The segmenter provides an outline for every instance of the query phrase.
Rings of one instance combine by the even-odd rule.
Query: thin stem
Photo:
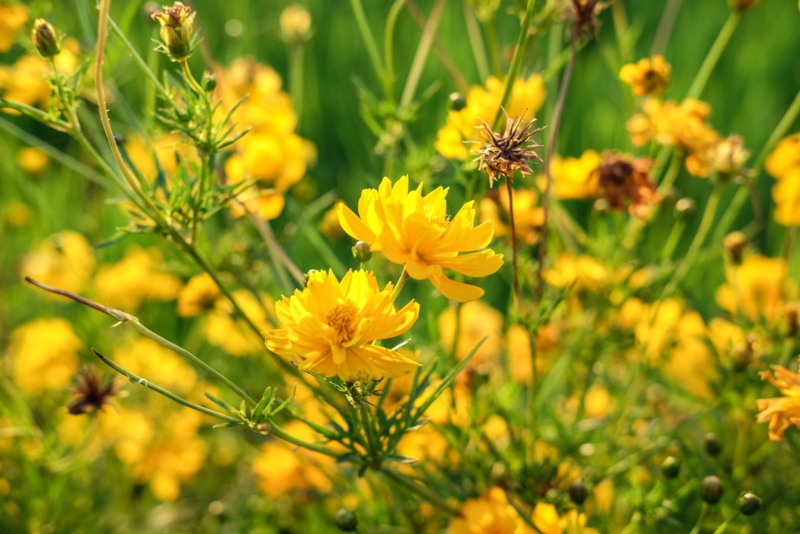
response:
[[[98,303],[74,293],[41,283],[26,276],[25,281],[45,291],[68,298],[116,319],[121,324],[131,325],[136,331],[188,360],[221,382],[253,408],[256,404],[254,400],[225,376],[193,354],[156,334],[140,323],[138,318],[125,312]]]
[[[730,14],[718,36],[713,44],[687,94],[687,98],[699,98],[709,79],[712,72],[719,60],[743,14],[737,10],[731,10]]]
[[[710,509],[710,505],[704,501],[701,511],[700,515],[696,523],[690,533],[691,534],[698,534],[701,532],[702,524],[705,520],[707,516]]]
[[[161,95],[164,100],[172,103],[172,99],[166,89],[162,84],[157,77],[138,53],[134,46],[130,42],[115,22],[108,16],[109,24],[114,34],[123,44],[136,63],[150,80]]]
[[[396,299],[409,277],[409,275],[406,267],[404,266],[403,270],[393,290],[390,298],[390,302],[393,303]]]
[[[468,38],[475,62],[479,77],[483,81],[487,80],[490,74],[486,52],[476,15],[468,0],[463,0],[463,9],[467,34]]]
[[[304,277],[303,273],[296,265],[280,245],[268,222],[260,217],[258,214],[251,210],[243,203],[237,200],[236,201],[245,212],[263,239],[273,257],[277,257],[282,265],[286,268],[292,277],[300,286],[304,285]]]
[[[269,430],[272,434],[281,439],[296,446],[334,458],[339,458],[340,454],[326,447],[303,441],[291,435],[276,425],[270,423]]]
[[[487,51],[493,75],[499,78],[502,73],[500,62],[500,54],[496,34],[494,27],[494,16],[485,21],[479,19],[482,24],[486,38]]]
[[[683,279],[686,274],[695,261],[698,253],[705,241],[710,229],[718,207],[722,189],[722,185],[718,183],[712,192],[710,197],[700,224],[687,252],[670,280],[662,292],[662,297],[669,296]]]
[[[370,60],[375,71],[382,83],[386,84],[386,72],[382,63],[376,42],[370,30],[365,14],[361,0],[350,0],[351,6],[355,16],[358,28],[365,45]]]
[[[295,112],[297,119],[297,123],[300,124],[302,119],[304,86],[304,78],[303,74],[304,64],[304,47],[302,43],[290,44],[289,57],[289,88],[290,96]]]
[[[235,418],[196,404],[189,401],[177,395],[154,383],[136,375],[128,371],[104,356],[92,347],[92,351],[107,365],[119,373],[127,377],[131,382],[152,390],[164,396],[177,403],[202,413],[219,419],[227,422],[236,423],[242,423],[241,419]]]
[[[680,218],[673,226],[668,237],[666,242],[663,246],[661,254],[661,262],[666,262],[671,259],[678,244],[686,228],[687,224],[685,218]]]
[[[570,58],[565,69],[557,101],[555,107],[551,127],[550,136],[545,154],[544,166],[545,176],[545,186],[542,199],[543,219],[538,255],[537,276],[537,283],[534,298],[534,309],[538,309],[543,295],[544,283],[543,277],[546,254],[548,231],[549,203],[552,179],[550,165],[554,151],[561,117],[567,92],[569,86],[577,52],[577,44],[573,38],[571,45],[571,51]]]
[[[425,487],[414,483],[401,474],[389,469],[383,468],[379,471],[398,485],[402,486],[423,499],[429,502],[448,514],[455,515],[459,515],[459,510],[451,506],[443,499]]]
[[[393,92],[396,75],[394,68],[394,51],[393,53],[394,37],[397,20],[406,0],[395,0],[390,9],[386,20],[384,34],[384,62],[386,70]],[[393,93],[389,99],[393,101],[394,97]]]
[[[423,30],[423,34],[413,60],[399,104],[399,108],[405,108],[411,103],[432,45],[445,3],[445,0],[438,0],[431,11],[429,18]]]
[[[510,178],[505,175],[505,180],[509,204],[510,232],[511,236],[512,254],[512,283],[515,301],[515,306],[518,314],[519,314],[521,303],[521,293],[518,274],[518,249],[516,233],[515,216],[513,202],[513,191]]]
[[[670,37],[673,28],[681,5],[681,0],[668,0],[661,17],[658,28],[656,32],[651,50],[651,56],[659,55],[663,54]]]
[[[183,76],[185,80],[190,87],[198,96],[202,97],[206,97],[206,93],[199,84],[194,77],[188,65],[188,61],[184,59],[179,62]]]

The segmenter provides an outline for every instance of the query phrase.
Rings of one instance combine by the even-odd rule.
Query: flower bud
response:
[[[707,503],[712,505],[717,503],[721,499],[724,489],[722,481],[717,476],[708,476],[701,482],[701,498]]]
[[[309,12],[301,6],[293,3],[283,10],[280,16],[280,25],[282,37],[284,41],[291,45],[296,45],[301,44],[307,40],[309,36],[311,27],[311,18]]]
[[[706,451],[710,456],[715,457],[721,452],[721,445],[716,435],[712,433],[707,433],[704,439],[704,447]]]
[[[678,476],[680,469],[680,460],[672,456],[668,456],[663,462],[661,468],[663,476],[668,479],[672,479]]]
[[[155,12],[150,16],[154,20],[158,20],[161,26],[160,36],[170,58],[174,61],[186,60],[191,54],[192,50],[191,41],[193,30],[193,21],[196,14],[192,9],[179,2],[175,2],[172,7],[164,6],[164,12]]]
[[[731,262],[735,265],[741,265],[743,258],[744,249],[747,243],[747,238],[745,234],[736,230],[726,236],[723,241],[723,246]]]
[[[696,210],[696,204],[694,200],[690,198],[682,198],[677,201],[675,207],[676,212],[679,217],[685,220],[692,218]]]
[[[741,513],[746,516],[752,515],[758,512],[761,506],[761,499],[753,493],[749,492],[746,492],[741,494],[737,501],[737,505]]]
[[[59,54],[60,50],[59,44],[57,40],[55,31],[52,25],[44,19],[36,19],[33,26],[31,38],[35,47],[40,55],[44,58],[51,58]]]
[[[786,305],[784,313],[786,324],[786,337],[797,337],[800,324],[800,300],[795,302],[792,302]]]
[[[593,208],[595,212],[599,215],[606,215],[610,210],[610,206],[608,201],[602,198],[598,198],[593,204]]]
[[[729,4],[731,8],[741,12],[746,10],[753,6],[758,0],[729,0]]]
[[[465,108],[467,103],[466,99],[462,93],[458,92],[454,92],[449,95],[448,99],[449,103],[449,109],[455,111],[460,111]]]
[[[205,73],[202,81],[202,85],[203,89],[209,93],[211,93],[216,89],[217,81],[215,75],[209,72]]]
[[[578,505],[583,504],[588,497],[588,491],[584,483],[584,482],[577,480],[571,483],[568,490],[570,498],[572,502]]]
[[[357,530],[358,521],[355,513],[346,509],[340,509],[337,513],[335,519],[335,525],[340,531],[347,532],[353,532]]]
[[[354,258],[360,263],[365,263],[370,260],[372,255],[371,248],[370,244],[363,241],[358,241],[352,248],[352,253]]]

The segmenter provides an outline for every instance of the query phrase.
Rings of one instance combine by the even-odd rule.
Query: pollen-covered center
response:
[[[348,341],[353,337],[355,327],[354,320],[358,312],[356,305],[350,300],[340,298],[332,309],[328,313],[325,320],[326,324],[336,331],[340,341]]]

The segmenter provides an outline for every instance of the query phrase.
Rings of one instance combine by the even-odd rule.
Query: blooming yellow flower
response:
[[[784,397],[757,400],[758,409],[762,411],[757,415],[757,422],[761,423],[769,421],[769,436],[771,440],[781,440],[785,431],[793,425],[800,426],[800,375],[792,372],[781,366],[776,365],[772,366],[774,377],[768,370],[761,374],[762,379],[767,380],[779,389]]]
[[[455,518],[450,522],[449,529],[450,534],[531,534],[536,531],[524,522],[515,509],[509,502],[502,489],[495,487],[479,498],[466,501],[461,509],[459,517]]]
[[[671,67],[661,55],[656,55],[651,58],[644,58],[635,63],[627,64],[622,67],[619,74],[620,79],[624,82],[632,86],[634,94],[639,96],[648,95],[660,95],[669,83],[671,71]]]
[[[310,273],[307,285],[302,291],[296,290],[291,298],[284,298],[276,304],[276,313],[282,328],[265,333],[267,347],[281,356],[300,360],[299,368],[304,371],[312,371],[327,377],[337,376],[343,380],[352,381],[399,376],[409,372],[420,364],[396,351],[370,343],[377,340],[395,337],[407,331],[418,318],[419,305],[413,300],[397,311],[392,302],[392,283],[381,290],[373,273],[349,270],[340,282],[332,272],[317,271]]]
[[[781,140],[767,158],[765,162],[765,166],[770,175],[779,180],[789,173],[800,169],[800,131]]]
[[[720,286],[716,293],[717,303],[725,310],[732,314],[741,313],[751,321],[758,322],[761,317],[772,325],[782,317],[785,303],[789,299],[796,295],[796,285],[787,278],[788,266],[783,258],[770,258],[756,254],[746,257],[740,266],[729,266],[726,270],[727,284]]]
[[[355,239],[369,243],[373,252],[381,251],[392,262],[404,265],[409,276],[417,280],[428,278],[445,297],[461,302],[475,300],[485,293],[481,288],[452,280],[442,273],[445,268],[468,276],[481,277],[494,273],[503,265],[502,256],[486,249],[493,236],[493,228],[488,220],[474,228],[475,210],[472,201],[467,202],[451,220],[447,215],[446,197],[448,190],[440,187],[426,195],[422,195],[422,183],[416,190],[410,191],[408,177],[404,176],[393,185],[388,178],[384,178],[378,190],[368,189],[362,191],[357,215],[343,204],[339,209],[339,220],[345,232]]]
[[[154,300],[168,301],[176,298],[181,289],[183,283],[177,277],[163,272],[163,261],[161,252],[156,247],[145,250],[134,246],[129,248],[121,261],[112,265],[104,265],[99,268],[94,280],[95,288],[99,300],[103,303],[127,312],[135,312],[145,301]]]
[[[49,162],[49,156],[42,150],[36,147],[23,147],[18,150],[17,155],[17,165],[25,172],[32,175],[40,174],[44,170],[45,170]]]
[[[26,275],[38,281],[72,292],[80,292],[88,282],[95,265],[95,254],[89,242],[79,233],[68,230],[53,235],[43,241],[36,249],[25,255],[21,262],[20,271],[22,275]]]
[[[6,5],[5,1],[0,1],[0,53],[8,52],[14,44],[14,39],[17,32],[24,27],[28,14],[28,8],[21,5]]]
[[[597,193],[597,175],[595,171],[602,161],[600,154],[594,150],[588,149],[579,157],[563,157],[556,155],[552,158],[550,165],[552,192],[555,197],[561,199],[576,199],[594,197]],[[544,179],[540,178],[540,188],[544,189]]]
[[[39,319],[21,326],[12,332],[8,354],[12,359],[12,370],[11,375],[15,384],[25,394],[34,395],[46,390],[53,390],[66,388],[79,366],[78,351],[82,345],[69,323],[62,319],[52,318],[50,319]]]
[[[189,317],[199,315],[204,311],[212,308],[220,293],[219,288],[208,273],[205,273],[192,277],[183,288],[178,296],[178,315],[185,317]]]
[[[545,534],[576,534],[580,532],[587,534],[599,534],[596,529],[585,527],[586,519],[585,514],[580,514],[575,510],[571,510],[564,515],[560,517],[554,505],[549,503],[539,502],[535,506],[532,518],[534,524],[540,533]]]
[[[473,86],[468,93],[466,106],[459,111],[451,110],[448,114],[446,125],[439,130],[435,144],[436,149],[446,158],[453,159],[466,160],[471,153],[464,141],[477,141],[481,139],[478,128],[481,124],[480,120],[493,121],[495,116],[499,112],[505,84],[499,79],[492,77],[487,80],[486,87]],[[533,75],[527,79],[515,81],[509,101],[505,109],[510,117],[520,117],[523,124],[530,120],[541,107],[546,95],[543,79],[538,75]]]
[[[800,225],[800,166],[786,173],[772,188],[772,196],[776,204],[776,208],[774,214],[775,221],[784,226],[796,226]]]
[[[458,360],[464,359],[483,338],[487,338],[474,355],[468,367],[481,373],[492,373],[498,368],[503,352],[503,314],[495,308],[481,301],[467,302],[458,309],[458,327],[455,307],[449,307],[442,312],[437,321],[442,345],[444,350],[449,352],[453,351],[454,335],[459,332],[454,354]]]

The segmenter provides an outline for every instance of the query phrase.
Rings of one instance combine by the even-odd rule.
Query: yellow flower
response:
[[[282,328],[265,333],[267,348],[287,358],[300,358],[300,370],[314,372],[327,377],[337,376],[343,380],[350,381],[400,376],[413,370],[419,363],[395,351],[369,343],[401,335],[411,327],[418,317],[419,305],[413,301],[396,311],[391,299],[392,283],[381,290],[373,273],[349,270],[340,283],[332,272],[315,271],[310,274],[307,285],[302,291],[296,290],[291,298],[284,298],[276,304],[276,312]]]
[[[757,415],[757,422],[761,423],[769,421],[769,436],[771,440],[781,440],[785,431],[793,425],[800,426],[800,375],[792,372],[781,366],[776,365],[772,366],[775,376],[768,371],[761,373],[762,379],[767,380],[779,389],[784,397],[757,400],[758,409],[762,411]]]
[[[622,81],[632,86],[634,94],[640,96],[652,94],[653,95],[660,95],[669,83],[671,71],[671,67],[661,55],[656,55],[651,58],[644,58],[635,63],[624,65],[620,71],[619,76]]]
[[[210,276],[205,273],[192,277],[183,288],[178,296],[178,315],[185,317],[195,316],[213,307],[214,303],[220,294],[220,289]]]
[[[8,52],[14,44],[14,39],[17,32],[24,27],[28,14],[28,8],[20,5],[6,5],[4,1],[0,1],[0,53]]]
[[[800,170],[800,131],[781,140],[767,158],[765,162],[765,166],[770,175],[778,179],[782,178],[793,171]]]
[[[36,147],[23,147],[17,151],[17,165],[25,172],[32,175],[40,174],[47,166],[49,162],[49,156],[42,150]]]
[[[464,302],[480,298],[485,292],[481,288],[452,280],[443,274],[443,269],[449,269],[468,276],[481,277],[494,273],[503,265],[502,256],[486,249],[493,236],[492,225],[487,221],[474,228],[475,209],[472,201],[467,202],[451,220],[447,215],[446,197],[448,190],[440,187],[426,195],[422,195],[422,183],[416,190],[410,191],[408,177],[404,176],[393,186],[389,178],[384,178],[378,190],[368,188],[362,192],[359,202],[359,217],[343,204],[339,209],[339,220],[345,232],[355,239],[369,243],[373,252],[381,251],[392,262],[404,265],[409,276],[417,280],[429,279],[444,296],[455,301]]]
[[[480,120],[493,121],[500,108],[505,84],[499,79],[492,77],[487,80],[486,87],[473,86],[468,93],[466,106],[458,111],[453,110],[448,113],[447,124],[438,131],[435,147],[445,158],[465,160],[469,157],[470,151],[464,141],[479,141],[481,137],[477,127],[481,126]],[[547,94],[541,76],[534,75],[525,80],[521,79],[515,81],[510,99],[505,109],[510,117],[519,117],[523,124],[530,120],[541,107]]]
[[[479,498],[466,501],[460,510],[460,516],[451,520],[448,531],[452,534],[530,534],[536,531],[524,522],[515,509],[509,502],[502,489],[495,487]]]
[[[37,248],[22,259],[20,272],[38,281],[72,292],[80,292],[88,282],[95,265],[95,257],[93,249],[89,243],[83,236],[76,232],[67,230],[54,235],[44,240]]]
[[[233,306],[228,299],[217,299],[213,308],[207,316],[203,330],[208,341],[213,344],[220,347],[228,354],[234,356],[242,356],[263,350],[263,339],[255,334],[246,324],[243,319],[236,316]],[[241,309],[254,324],[262,331],[269,329],[271,326],[267,319],[263,295],[258,299],[250,292],[246,290],[238,290],[233,293],[233,297]]]
[[[470,361],[469,368],[482,373],[494,372],[498,367],[499,361],[503,353],[503,314],[495,308],[481,301],[467,302],[459,308],[459,323],[457,328],[456,321],[456,308],[448,306],[438,318],[437,323],[443,348],[448,352],[452,351],[456,330],[459,335],[456,346],[455,355],[458,360],[462,359],[485,337],[487,338]]]
[[[569,511],[562,517],[560,517],[554,505],[542,502],[538,502],[535,507],[532,518],[533,523],[541,534],[576,534],[579,532],[586,534],[599,534],[596,529],[585,527],[586,517],[584,514],[580,514],[574,509]]]
[[[96,293],[101,302],[127,312],[135,312],[145,301],[154,300],[168,301],[176,298],[181,289],[182,283],[177,277],[162,272],[162,266],[163,262],[161,252],[155,248],[144,250],[134,246],[129,248],[121,261],[112,265],[104,265],[99,268],[94,280]]]
[[[775,221],[784,226],[796,226],[800,225],[800,166],[783,175],[782,179],[778,180],[772,189],[772,196],[777,205],[774,214]]]
[[[783,258],[770,258],[755,254],[746,257],[740,266],[730,266],[725,270],[728,283],[719,287],[716,293],[717,303],[724,309],[732,314],[741,313],[751,321],[758,322],[761,317],[770,325],[782,318],[785,302],[796,294],[796,287],[787,277],[788,266]]]
[[[591,149],[585,151],[579,158],[554,156],[551,162],[550,167],[552,182],[552,192],[558,199],[576,199],[594,197],[597,192],[597,176],[595,171],[602,161],[600,154]],[[540,181],[540,189],[544,186],[543,177]]]
[[[54,390],[66,388],[79,366],[77,351],[81,348],[82,344],[73,331],[69,323],[61,319],[54,318],[50,319],[38,319],[19,327],[12,333],[9,354],[12,358],[12,379],[22,392],[29,395],[34,395],[46,390]]]
[[[526,188],[512,190],[516,238],[528,245],[534,245],[538,238],[538,229],[543,224],[544,218],[543,209],[538,206],[538,195],[535,190]],[[503,193],[485,197],[480,203],[481,223],[490,221],[495,231],[495,237],[501,237],[510,235],[510,227],[509,200],[508,195]]]

